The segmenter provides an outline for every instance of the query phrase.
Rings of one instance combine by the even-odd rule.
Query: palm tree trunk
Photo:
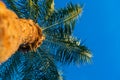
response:
[[[0,63],[4,62],[13,54],[19,49],[23,51],[26,50],[34,50],[41,44],[44,39],[44,37],[42,33],[42,29],[36,24],[31,20],[17,18],[19,17],[12,11],[6,8],[3,2],[0,1]]]

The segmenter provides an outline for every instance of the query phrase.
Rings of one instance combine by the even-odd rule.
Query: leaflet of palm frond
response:
[[[11,57],[7,62],[3,63],[0,67],[0,77],[1,79],[10,80],[18,80],[16,79],[23,80],[28,80],[32,79],[39,80],[59,80],[58,78],[61,76],[59,75],[56,67],[55,64],[52,59],[50,55],[46,53],[45,53],[39,49],[37,52],[29,52],[29,54],[25,54],[18,52]],[[6,76],[7,73],[7,78]]]
[[[29,16],[28,14],[28,18],[29,18],[35,21],[36,23],[37,21],[37,20],[39,13],[39,8],[35,0],[27,0],[27,3],[26,8],[28,12]]]
[[[41,1],[39,0],[32,0],[36,5],[38,1]]]
[[[54,33],[59,33],[61,30],[61,28],[64,32],[65,33],[68,35],[71,35],[73,32],[76,21],[77,18],[82,11],[82,7],[80,7],[80,6],[76,4],[77,5],[73,5],[71,2],[67,7],[54,12],[48,19],[45,24],[46,25],[43,25],[47,27],[43,27],[44,34],[48,35],[49,36],[54,35]]]
[[[47,5],[45,7],[46,11],[45,9],[46,15],[45,14],[45,19],[46,21],[49,17],[54,11],[54,0],[44,0],[44,5]]]
[[[53,39],[51,40],[49,37],[49,41],[47,38],[43,44],[44,48],[45,46],[47,50],[48,49],[50,48],[52,53],[53,50],[57,50],[55,51],[56,53],[54,55],[56,59],[57,60],[63,63],[69,63],[67,64],[72,63],[79,63],[77,64],[81,63],[90,62],[92,56],[90,51],[89,50],[86,46],[80,44],[79,40],[75,39],[74,37],[69,37],[71,38],[61,38],[63,39],[59,38]]]

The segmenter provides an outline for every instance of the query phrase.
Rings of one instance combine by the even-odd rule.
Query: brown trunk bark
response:
[[[36,24],[31,20],[17,18],[19,17],[12,11],[6,8],[3,2],[0,1],[0,63],[4,62],[13,54],[19,49],[22,50],[36,50],[37,46],[38,48],[39,46],[42,42],[44,40],[44,36],[42,34],[42,29]]]

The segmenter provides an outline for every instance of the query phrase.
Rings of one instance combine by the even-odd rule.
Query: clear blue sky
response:
[[[74,34],[79,38],[84,39],[82,40],[87,39],[87,40],[85,43],[91,50],[93,54],[93,62],[92,64],[88,64],[82,65],[78,67],[74,66],[65,67],[63,70],[64,70],[64,75],[66,79],[67,80],[120,80],[120,0],[71,0],[74,3],[84,3],[85,5],[84,10],[82,16],[78,21],[76,25],[76,28]],[[57,8],[66,6],[66,3],[70,1],[70,0],[55,0],[55,5]]]

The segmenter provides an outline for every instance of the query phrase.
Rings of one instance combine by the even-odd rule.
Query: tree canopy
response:
[[[89,49],[83,44],[80,43],[82,42],[73,35],[73,34],[77,18],[82,14],[82,6],[81,6],[78,4],[68,3],[68,5],[64,8],[56,9],[54,5],[54,0],[4,0],[4,1],[8,8],[15,12],[19,18],[26,19],[31,19],[37,24],[38,24],[42,31],[43,36],[44,34],[45,39],[40,46],[35,49],[35,51],[29,50],[25,51],[25,52],[20,50],[20,49],[13,54],[8,60],[0,65],[0,79],[13,80],[19,79],[20,80],[62,80],[64,79],[60,73],[57,64],[72,64],[70,63],[80,64],[88,62],[92,61],[91,60],[92,55]],[[22,50],[26,50],[27,45],[24,49],[24,47],[18,47],[21,48]],[[25,28],[28,29],[29,31],[29,28]]]

